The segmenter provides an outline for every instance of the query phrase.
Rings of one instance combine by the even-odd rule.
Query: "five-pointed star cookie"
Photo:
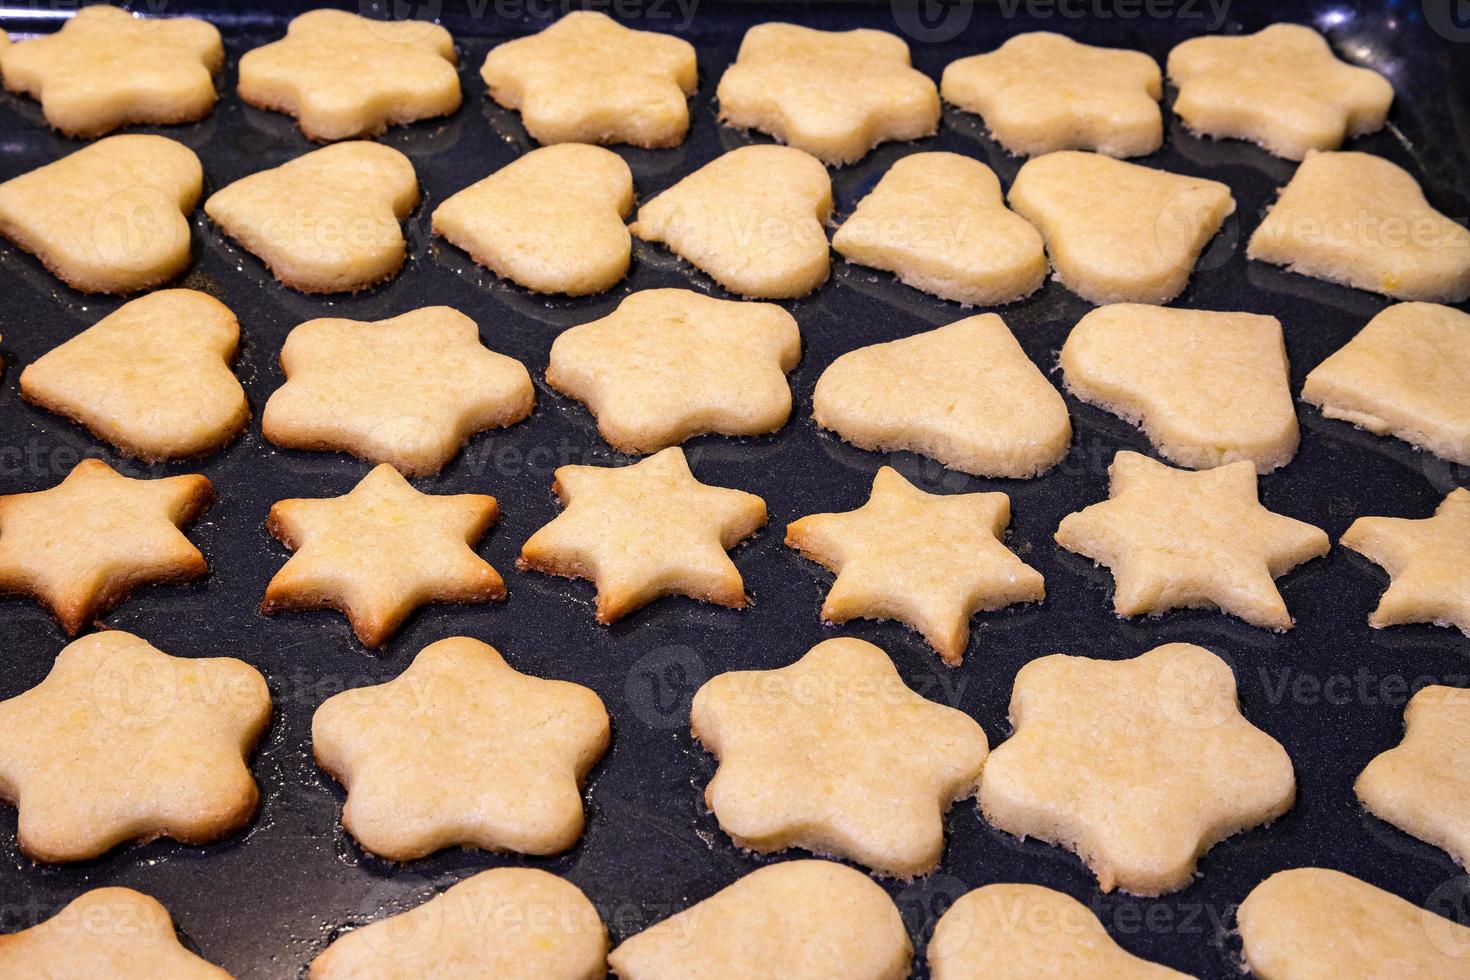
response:
[[[654,32],[631,30],[601,12],[576,10],[535,35],[502,43],[491,49],[480,71],[491,98],[503,107],[520,111],[527,132],[540,143],[582,142],[607,144],[624,143],[647,148],[672,147],[682,142],[689,127],[688,98],[697,86],[696,52],[692,45],[682,39]]]
[[[40,100],[47,123],[69,136],[91,138],[129,124],[174,124],[194,121],[208,114],[217,100],[213,76],[223,65],[224,55],[220,34],[214,26],[196,17],[138,18],[125,9],[99,4],[80,7],[57,33],[10,45],[0,44],[0,71],[6,88]]]
[[[18,806],[18,844],[24,853],[40,861],[60,862],[93,859],[121,842],[166,837],[195,845],[216,840],[244,826],[255,811],[259,794],[245,762],[271,716],[271,700],[263,677],[251,666],[232,658],[186,658],[169,656],[129,632],[106,631],[78,639],[62,650],[46,678],[36,687],[0,705],[0,795]]]
[[[1110,568],[1115,579],[1114,608],[1119,616],[1160,613],[1177,608],[1218,608],[1251,624],[1276,630],[1288,630],[1294,623],[1273,580],[1306,560],[1326,554],[1331,546],[1324,530],[1267,510],[1258,502],[1255,464],[1246,459],[1201,472],[1178,470],[1133,452],[1119,451],[1110,467],[1110,499],[1064,517],[1055,534],[1056,543]]]
[[[888,875],[907,879],[937,868],[944,843],[943,816],[951,803],[974,794],[989,745],[979,724],[961,711],[931,702],[906,687],[885,651],[862,640],[841,637],[818,644],[794,664],[777,670],[727,672],[701,686],[690,709],[692,733],[720,762],[704,798],[723,829],[740,847],[764,853],[794,847],[853,860]]]
[[[280,500],[271,507],[267,525],[272,534],[295,553],[268,583],[262,608],[266,614],[284,610],[331,608],[345,613],[358,639],[369,648],[381,648],[409,615],[421,605],[433,602],[483,602],[506,597],[502,577],[472,548],[500,516],[495,498],[480,494],[428,495],[415,490],[391,465],[380,464],[343,497]]]
[[[202,475],[185,475],[154,480],[125,478],[101,460],[89,459],[79,462],[59,485],[43,491],[0,496],[0,591],[33,596],[50,610],[68,635],[75,635],[141,584],[188,581],[204,574],[208,568],[203,555],[180,531],[206,508],[215,495],[210,481]]]
[[[1348,137],[1369,133],[1383,127],[1394,92],[1387,79],[1372,69],[1347,65],[1335,56],[1325,38],[1311,27],[1280,23],[1250,35],[1197,37],[1182,42],[1168,54],[1167,74],[1179,91],[1173,108],[1189,128],[1207,136],[1247,139],[1282,157],[1299,160],[1312,150],[1335,150]]]
[[[1094,873],[1104,892],[1116,888],[1147,897],[1174,891],[1189,884],[1199,858],[1216,843],[1236,833],[1272,821],[1290,809],[1296,796],[1292,763],[1281,745],[1241,716],[1232,669],[1214,653],[1189,643],[1159,646],[1136,658],[1114,662],[1057,654],[1029,662],[1016,677],[1008,715],[1016,733],[991,753],[981,777],[980,802],[985,819],[1003,831],[1064,846],[1076,852]]]
[[[838,574],[820,612],[825,621],[839,623],[855,618],[895,618],[919,631],[949,665],[959,665],[968,644],[971,616],[978,611],[997,609],[1016,602],[1040,601],[1045,593],[1042,575],[1015,556],[1000,540],[1010,519],[1009,499],[1004,493],[930,494],[910,484],[897,470],[884,466],[876,473],[868,502],[855,511],[805,516],[787,527],[785,543]]]
[[[879,30],[822,31],[786,23],[764,23],[747,30],[736,60],[722,76],[717,91],[721,121],[737,128],[760,130],[785,143],[807,151],[828,164],[841,165],[857,161],[879,143],[891,140],[914,140],[936,132],[941,114],[938,93],[932,80],[911,66],[908,47],[898,36]]]
[[[1341,538],[1341,544],[1369,558],[1388,572],[1392,583],[1368,621],[1375,628],[1407,623],[1430,623],[1455,626],[1470,636],[1470,490],[1460,487],[1447,494],[1432,517],[1423,519],[1364,517],[1356,519]]]
[[[291,330],[279,358],[288,381],[267,400],[262,419],[263,436],[277,445],[296,449],[345,451],[373,462],[387,462],[409,477],[432,474],[447,464],[474,433],[519,422],[531,413],[535,395],[528,371],[516,360],[483,347],[475,321],[450,307],[427,307],[385,320],[368,322],[329,318],[309,321]]]
[[[318,9],[301,14],[291,21],[284,38],[247,52],[240,58],[238,94],[245,103],[264,109],[281,111],[296,117],[305,136],[326,141],[377,135],[394,125],[450,114],[460,106],[461,96],[453,39],[444,27],[421,20],[373,20],[342,10]]]
[[[546,378],[551,387],[586,404],[597,419],[600,435],[621,452],[651,453],[704,433],[744,436],[772,433],[787,422],[793,402],[786,375],[800,359],[801,343],[798,325],[789,313],[773,304],[718,300],[684,289],[653,289],[631,294],[609,316],[565,330],[553,343]]]
[[[30,928],[0,936],[0,975],[17,978],[28,977],[62,978],[106,977],[110,980],[230,980],[229,975],[181,946],[166,907],[148,895],[123,887],[105,887],[88,890],[45,921]]]
[[[591,579],[597,587],[596,619],[608,625],[663,595],[677,594],[738,609],[749,604],[740,573],[726,552],[767,523],[766,502],[751,493],[703,484],[693,477],[681,448],[671,447],[626,467],[562,466],[554,474],[553,492],[567,509],[524,543],[517,567],[568,577]]]

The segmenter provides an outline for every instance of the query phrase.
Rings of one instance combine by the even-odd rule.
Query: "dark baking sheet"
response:
[[[1346,871],[1448,915],[1467,915],[1467,879],[1446,855],[1365,814],[1350,787],[1367,760],[1399,739],[1403,701],[1422,683],[1470,684],[1470,641],[1456,631],[1417,625],[1373,632],[1365,622],[1387,579],[1376,567],[1339,548],[1280,581],[1298,627],[1280,636],[1207,611],[1125,622],[1111,615],[1109,575],[1050,542],[1061,516],[1106,496],[1106,465],[1118,448],[1149,451],[1138,431],[1068,397],[1076,432],[1067,461],[1036,481],[975,480],[912,455],[864,453],[814,429],[809,406],[815,378],[839,353],[955,320],[968,312],[839,261],[827,286],[788,306],[803,328],[805,355],[793,375],[795,420],[772,438],[699,438],[685,446],[701,479],[762,494],[772,524],[735,554],[756,604],[743,612],[667,598],[608,629],[592,622],[590,586],[514,570],[519,544],[558,511],[548,488],[557,464],[620,462],[597,437],[590,414],[541,383],[550,343],[561,328],[607,314],[631,290],[673,285],[724,294],[662,250],[636,243],[633,275],[605,296],[549,301],[497,280],[427,233],[429,212],[446,197],[533,147],[515,115],[488,102],[477,69],[494,41],[532,30],[564,9],[556,0],[482,0],[466,7],[429,1],[396,13],[441,15],[459,42],[465,105],[450,118],[391,130],[383,139],[414,159],[425,199],[407,223],[412,257],[387,285],[353,297],[312,298],[283,289],[196,213],[193,264],[180,284],[215,294],[240,316],[244,341],[237,368],[256,414],[282,379],[275,357],[288,330],[322,314],[374,319],[441,302],[474,316],[489,346],[525,361],[538,383],[539,407],[526,423],[480,436],[423,490],[495,493],[505,515],[480,550],[509,580],[508,603],[423,609],[380,654],[363,651],[338,613],[259,614],[263,587],[287,554],[263,529],[273,500],[345,493],[369,467],[345,456],[276,450],[252,429],[223,453],[150,473],[201,471],[214,480],[220,499],[190,533],[212,562],[207,581],[142,590],[105,619],[179,656],[240,656],[268,677],[276,715],[252,765],[263,795],[255,823],[227,841],[196,849],[161,840],[67,867],[36,866],[16,852],[14,809],[0,807],[0,931],[30,926],[92,886],[128,884],[164,901],[189,945],[240,977],[294,977],[342,928],[406,909],[481,868],[525,863],[569,877],[600,907],[615,942],[708,895],[770,859],[740,854],[703,809],[702,790],[714,766],[687,733],[687,698],[712,672],[787,664],[834,631],[817,620],[829,576],[781,545],[784,524],[801,515],[858,506],[885,461],[932,490],[1005,490],[1016,515],[1008,544],[1047,576],[1047,601],[981,617],[965,665],[952,670],[902,625],[856,622],[840,631],[881,644],[916,690],[976,716],[995,745],[1007,736],[1006,706],[1017,669],[1053,651],[1123,659],[1170,640],[1203,643],[1233,663],[1246,716],[1284,743],[1297,767],[1299,802],[1281,821],[1213,847],[1190,888],[1156,900],[1102,894],[1071,852],[989,829],[971,802],[952,808],[942,869],[913,883],[884,881],[908,920],[919,954],[937,916],[964,890],[990,882],[1039,882],[1090,904],[1124,948],[1202,977],[1238,975],[1232,908],[1272,871],[1312,863]],[[461,633],[491,641],[522,671],[580,681],[600,693],[615,720],[612,747],[589,781],[587,835],[568,854],[545,860],[453,850],[399,867],[363,854],[339,828],[340,789],[312,765],[308,729],[314,708],[336,690],[395,677],[428,642]],[[1027,29],[1051,29],[1164,57],[1175,42],[1211,30],[1252,31],[1278,19],[1311,22],[1328,32],[1340,53],[1387,73],[1398,92],[1388,129],[1352,144],[1408,166],[1445,214],[1470,215],[1470,28],[1447,4],[1235,0],[1223,18],[1208,4],[1013,3],[757,5],[621,0],[615,11],[688,38],[699,48],[700,80],[688,142],[665,152],[622,149],[643,200],[750,136],[715,124],[714,86],[748,25],[778,17],[819,27],[874,26],[907,34],[918,67],[936,79],[946,63]],[[1239,204],[1176,306],[1275,314],[1285,325],[1293,385],[1387,304],[1383,299],[1244,261],[1243,243],[1293,165],[1246,144],[1195,139],[1167,112],[1166,148],[1143,162],[1228,182]],[[0,493],[51,487],[84,455],[138,470],[80,429],[18,399],[18,369],[120,304],[68,291],[27,255],[0,243]],[[1469,473],[1299,406],[1304,441],[1294,463],[1260,482],[1266,506],[1339,534],[1361,513],[1421,517]],[[205,13],[223,29],[229,55],[218,110],[198,124],[158,130],[199,152],[209,191],[312,149],[288,117],[244,107],[233,94],[238,55],[281,34],[294,4],[168,3],[167,14]],[[983,159],[1009,184],[1020,163],[987,139],[977,118],[947,109],[939,136],[911,145],[887,145],[833,177],[840,218],[901,155],[940,147]],[[39,683],[66,638],[35,602],[0,600],[0,698]],[[1001,312],[1031,357],[1049,372],[1070,326],[1091,307],[1054,283]],[[34,101],[0,95],[0,180],[33,169],[83,145],[48,132]],[[30,5],[0,15],[12,33],[54,29],[57,15]]]

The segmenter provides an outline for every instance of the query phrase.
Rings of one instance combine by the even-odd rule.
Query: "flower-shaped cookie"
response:
[[[391,465],[381,463],[348,493],[340,497],[282,500],[272,505],[266,526],[274,536],[295,553],[268,583],[262,608],[263,612],[328,608],[344,612],[360,642],[371,648],[382,647],[408,616],[422,604],[438,602],[468,603],[504,599],[506,592],[502,578],[473,548],[500,516],[494,497],[479,494],[429,495],[415,490]]]
[[[402,674],[385,684],[346,691],[324,701],[312,719],[312,742],[317,763],[348,787],[341,822],[364,849],[393,861],[408,861],[454,845],[549,855],[567,849],[581,836],[584,822],[581,787],[589,770],[605,752],[610,738],[609,718],[597,694],[580,685],[530,676],[512,669],[494,648],[469,637],[454,637],[426,646]]]
[[[1251,35],[1197,37],[1185,41],[1171,50],[1166,64],[1170,80],[1179,90],[1173,109],[1191,129],[1208,136],[1251,140],[1276,155],[1299,161],[1312,150],[1336,150],[1346,138],[1372,132],[1383,126],[1394,94],[1388,79],[1371,69],[1348,65],[1336,58],[1323,35],[1304,25],[1277,23]]]
[[[1239,712],[1234,674],[1225,662],[1205,648],[1175,642],[1128,660],[1111,661],[1056,654],[1029,662],[1016,677],[1008,715],[1016,733],[992,752],[981,777],[980,802],[985,819],[1003,831],[1064,846],[1076,852],[1095,874],[1101,888],[1151,896],[1178,890],[1189,884],[1199,858],[1216,843],[1239,832],[1272,821],[1290,809],[1296,796],[1292,763],[1280,743],[1250,724]]]
[[[212,842],[246,825],[255,811],[259,793],[245,762],[271,716],[271,701],[263,676],[244,662],[230,658],[171,657],[131,634],[116,629],[83,637],[63,649],[42,684],[0,704],[0,792],[19,807],[17,842],[24,853],[39,861],[59,862],[92,859],[121,842],[166,837],[192,844]]]
[[[154,135],[112,136],[0,185],[0,235],[37,257],[51,273],[81,292],[127,294],[162,284],[179,275],[190,262],[190,233],[187,218],[202,194],[203,172],[197,156],[180,142]]]
[[[283,39],[246,52],[240,59],[238,93],[244,102],[263,109],[282,111],[297,118],[304,135],[316,140],[336,140],[376,135],[395,125],[453,113],[460,105],[461,91],[455,67],[457,59],[451,35],[443,27],[420,20],[372,20],[341,10],[315,9],[293,18]]]
[[[209,453],[232,441],[245,428],[250,414],[243,390],[230,368],[240,341],[238,321],[228,308],[206,293],[177,289],[154,292],[128,303],[24,368],[19,385],[23,398],[76,421],[124,452],[149,460],[170,460]]]
[[[600,435],[621,452],[651,453],[704,433],[747,436],[771,433],[787,423],[793,399],[785,376],[801,357],[800,333],[794,317],[775,304],[719,300],[683,289],[655,289],[630,294],[609,316],[565,330],[552,345],[546,380],[555,389],[588,405],[597,419]]]
[[[599,623],[611,623],[661,596],[676,594],[739,609],[749,604],[740,573],[726,552],[767,523],[766,503],[755,494],[703,484],[693,477],[681,448],[671,447],[626,467],[564,466],[555,471],[553,491],[567,509],[524,543],[517,567],[568,577],[591,579],[597,587],[596,618]]]
[[[218,29],[203,20],[189,17],[139,18],[125,9],[98,4],[81,7],[53,34],[6,46],[0,42],[0,72],[6,88],[40,100],[47,123],[69,136],[91,138],[129,124],[173,124],[196,121],[210,112],[217,100],[213,76],[223,65],[224,53]]]
[[[527,132],[540,143],[580,142],[609,144],[626,143],[647,148],[672,147],[682,142],[689,127],[688,97],[696,90],[697,78],[695,49],[688,42],[668,35],[628,29],[601,12],[573,10],[538,34],[496,45],[489,53],[480,72],[490,95],[501,106],[520,111]]]
[[[934,82],[911,66],[908,47],[900,37],[878,30],[821,31],[786,23],[761,23],[747,30],[736,60],[722,76],[717,89],[721,121],[731,126],[762,131],[838,167],[858,160],[880,143],[892,140],[913,140],[935,133],[940,119],[940,104]]]
[[[1163,90],[1159,67],[1152,57],[1140,52],[1081,44],[1061,34],[1039,31],[1014,35],[994,51],[957,60],[944,68],[940,90],[945,101],[980,115],[993,137],[1011,153],[1028,156],[1063,150],[1089,150],[1120,158],[1154,153],[1162,143],[1163,131],[1159,100]]]
[[[1456,626],[1470,637],[1470,490],[1460,486],[1447,495],[1431,518],[1420,519],[1365,517],[1356,519],[1341,538],[1341,544],[1369,558],[1389,572],[1392,582],[1368,622],[1376,628],[1405,623],[1430,623]]]

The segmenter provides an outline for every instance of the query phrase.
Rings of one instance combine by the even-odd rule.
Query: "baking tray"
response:
[[[369,468],[348,456],[275,450],[252,428],[232,446],[203,460],[148,468],[149,473],[205,472],[220,498],[190,533],[212,565],[200,583],[143,589],[105,618],[178,656],[239,656],[265,673],[276,714],[252,764],[263,797],[249,828],[206,848],[157,841],[63,868],[34,865],[16,851],[14,809],[0,807],[0,931],[33,925],[88,888],[125,884],[160,898],[190,946],[241,978],[293,977],[343,929],[407,909],[482,868],[526,864],[566,876],[590,895],[616,942],[773,860],[740,853],[705,810],[701,793],[715,766],[687,732],[688,698],[713,672],[787,665],[825,637],[851,634],[880,644],[917,691],[974,715],[995,745],[1008,736],[1007,703],[1017,669],[1051,651],[1124,659],[1171,640],[1203,643],[1234,665],[1245,715],[1284,744],[1297,767],[1298,803],[1283,819],[1213,847],[1191,887],[1156,900],[1101,893],[1073,853],[990,829],[970,802],[952,808],[942,868],[914,882],[881,881],[901,907],[920,955],[937,916],[964,890],[991,882],[1037,882],[1088,903],[1127,950],[1203,977],[1239,975],[1233,908],[1267,874],[1303,864],[1338,868],[1447,915],[1470,912],[1468,881],[1449,857],[1364,813],[1350,787],[1363,765],[1399,739],[1403,701],[1422,683],[1470,684],[1470,641],[1454,630],[1415,625],[1374,632],[1365,623],[1387,580],[1376,567],[1339,547],[1279,582],[1298,626],[1281,636],[1205,610],[1123,622],[1111,613],[1109,575],[1050,541],[1062,516],[1107,495],[1106,465],[1118,449],[1149,450],[1135,428],[1067,396],[1076,432],[1066,461],[1037,480],[972,479],[910,454],[865,453],[817,430],[810,418],[813,383],[839,353],[956,320],[970,311],[903,287],[890,276],[836,261],[831,280],[813,295],[787,304],[804,332],[792,422],[770,438],[698,438],[685,445],[700,479],[761,494],[772,523],[734,555],[756,604],[743,612],[666,598],[608,628],[593,623],[590,586],[515,570],[519,544],[558,512],[549,487],[557,464],[625,462],[597,438],[591,415],[543,384],[550,342],[564,327],[606,315],[631,291],[672,285],[725,294],[662,249],[635,242],[632,275],[604,296],[546,300],[497,279],[427,232],[436,204],[534,146],[515,115],[487,101],[477,69],[494,42],[540,28],[565,8],[556,0],[430,1],[395,13],[441,17],[458,42],[465,105],[450,118],[393,129],[382,139],[414,160],[424,199],[407,223],[411,258],[390,283],[351,297],[310,297],[285,289],[195,212],[192,266],[179,284],[212,293],[238,314],[244,337],[237,368],[255,414],[283,379],[276,357],[289,329],[314,316],[380,319],[427,304],[448,303],[477,319],[488,346],[523,360],[538,383],[538,408],[526,423],[480,436],[422,490],[496,494],[505,516],[479,550],[509,581],[506,604],[426,607],[379,654],[363,650],[339,613],[259,614],[264,585],[288,556],[263,527],[275,499],[345,493]],[[462,633],[492,642],[522,671],[577,681],[599,692],[614,719],[611,749],[589,779],[587,834],[568,854],[542,860],[453,849],[400,867],[364,854],[339,827],[343,791],[312,764],[309,739],[311,713],[332,692],[395,677],[428,642]],[[1222,20],[1209,4],[1026,0],[1005,4],[762,4],[621,0],[615,10],[645,28],[678,31],[698,47],[700,79],[688,141],[669,151],[622,149],[643,200],[730,148],[762,138],[718,126],[713,89],[749,25],[778,18],[829,29],[869,25],[906,35],[917,66],[936,80],[946,63],[1029,29],[1061,30],[1084,41],[1140,49],[1162,61],[1175,42],[1212,30],[1252,31],[1280,19],[1316,24],[1346,58],[1384,71],[1398,92],[1388,129],[1352,144],[1406,165],[1445,214],[1470,215],[1470,31],[1448,4],[1233,0]],[[831,577],[781,544],[784,525],[803,514],[857,507],[884,462],[931,490],[1008,492],[1015,517],[1007,544],[1046,576],[1046,602],[980,616],[964,666],[947,669],[917,635],[892,622],[823,627],[817,613]],[[1243,244],[1294,165],[1244,143],[1196,139],[1168,111],[1165,148],[1142,162],[1229,183],[1239,205],[1174,306],[1274,314],[1284,323],[1293,386],[1387,304],[1383,299],[1244,261]],[[0,493],[51,487],[85,455],[141,471],[75,426],[18,399],[18,369],[120,305],[69,291],[20,251],[0,244]],[[1358,514],[1422,517],[1470,473],[1298,406],[1304,436],[1296,460],[1259,484],[1266,507],[1323,527],[1335,540]],[[239,54],[279,36],[302,4],[169,1],[167,14],[204,14],[222,28],[228,53],[218,109],[198,124],[155,130],[190,145],[203,160],[208,191],[313,149],[288,117],[243,106],[234,94]],[[903,154],[945,148],[984,160],[1008,186],[1020,164],[987,138],[977,118],[946,108],[940,134],[916,144],[886,145],[832,177],[840,219]],[[0,697],[12,697],[41,681],[66,638],[34,601],[0,600]],[[1060,343],[1090,306],[1054,282],[1001,312],[1033,361],[1053,373]],[[84,145],[47,131],[34,101],[0,95],[0,180],[29,170]],[[57,13],[31,5],[0,16],[12,34],[55,29]]]

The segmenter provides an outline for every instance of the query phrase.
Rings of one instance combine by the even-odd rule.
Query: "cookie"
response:
[[[1136,453],[1120,450],[1109,467],[1110,499],[1064,517],[1054,536],[1057,544],[1109,568],[1114,575],[1114,610],[1120,617],[1157,613],[1180,608],[1217,608],[1256,626],[1280,631],[1292,628],[1293,621],[1273,580],[1299,564],[1329,552],[1330,542],[1322,529],[1265,509],[1258,501],[1255,463],[1241,460],[1197,473],[1175,469]]]
[[[279,282],[306,293],[356,292],[395,276],[406,258],[406,245],[400,223],[419,203],[417,177],[409,159],[394,148],[366,141],[351,141],[320,148],[279,166],[244,177],[214,193],[205,201],[204,210],[225,234],[262,260]]]
[[[1139,896],[1163,895],[1189,885],[1200,857],[1222,839],[1277,819],[1295,803],[1293,763],[1278,742],[1249,723],[1240,713],[1234,676],[1228,664],[1206,648],[1173,642],[1126,661],[1102,660],[1057,654],[1031,661],[1017,674],[1008,713],[1015,734],[991,753],[982,775],[979,799],[986,820],[1002,831],[1060,845],[1076,852],[1107,892],[1117,888]]]
[[[469,637],[454,637],[426,646],[402,674],[385,684],[346,691],[326,700],[312,718],[312,743],[318,765],[348,787],[341,823],[364,850],[392,861],[409,861],[453,845],[540,855],[565,851],[581,836],[584,821],[581,788],[590,769],[606,751],[610,735],[608,715],[597,695],[583,686],[523,674],[510,667],[495,648]]]
[[[705,802],[737,846],[763,854],[795,847],[856,862],[900,879],[925,874],[938,867],[944,842],[944,816],[952,802],[974,795],[989,745],[979,724],[961,711],[929,701],[907,688],[885,651],[860,639],[840,638],[819,643],[794,664],[775,670],[734,671],[718,675],[698,689],[691,706],[691,730],[703,747],[719,759],[719,768],[705,791]]]
[[[840,356],[819,377],[813,395],[813,414],[817,424],[860,448],[884,452],[906,450],[932,457],[950,468],[975,475],[1025,478],[1039,475],[1062,459],[1071,440],[1071,426],[1063,399],[1026,355],[999,315],[983,313],[910,337],[864,347]]]
[[[0,184],[0,235],[34,256],[56,277],[80,292],[130,294],[159,285],[181,275],[190,261],[190,231],[187,219],[202,195],[203,171],[197,156],[180,142],[154,135],[121,135],[98,141],[54,162]]]
[[[718,300],[684,289],[653,289],[630,294],[609,316],[567,329],[552,344],[546,376],[549,386],[587,405],[597,420],[600,435],[620,452],[652,453],[706,432],[748,437],[774,432],[787,422],[793,402],[786,376],[801,358],[801,340],[797,323],[789,313],[773,304]]]
[[[1277,22],[1252,35],[1195,37],[1173,47],[1166,62],[1170,81],[1179,89],[1173,108],[1188,127],[1201,135],[1249,140],[1282,157],[1299,161],[1311,151],[1335,150],[1348,138],[1376,131],[1384,125],[1394,92],[1386,77],[1371,69],[1348,65],[1335,56],[1325,38],[1311,27]]]
[[[1295,454],[1299,437],[1281,325],[1277,318],[1247,313],[1199,311],[1134,304],[1115,304],[1088,312],[1072,329],[1059,355],[1067,391],[1142,428],[1160,455],[1182,466],[1206,469],[1245,458],[1264,474],[1287,464]]]
[[[1042,575],[1015,556],[1001,541],[1010,519],[1009,499],[1005,493],[930,494],[912,485],[897,471],[884,465],[875,476],[868,502],[854,511],[808,515],[788,525],[784,542],[838,575],[820,610],[824,622],[841,623],[855,618],[896,619],[917,630],[948,665],[959,665],[969,644],[971,615],[1020,602],[1040,601],[1046,595]]]
[[[246,426],[251,415],[242,387],[230,369],[239,345],[239,323],[229,308],[205,293],[184,289],[157,291],[129,302],[26,367],[20,377],[20,392],[26,400],[79,423],[123,452],[150,461],[169,460],[208,454],[234,440]]]
[[[247,824],[256,810],[258,791],[245,762],[271,717],[271,699],[262,675],[237,658],[174,658],[132,634],[115,629],[80,638],[63,649],[42,684],[0,704],[0,729],[8,734],[0,744],[0,795],[18,807],[17,843],[24,854],[41,862],[87,861],[124,842],[166,837],[188,844],[203,844],[225,837]]]
[[[1470,297],[1470,231],[1430,206],[1414,176],[1391,162],[1365,152],[1309,152],[1249,240],[1247,258],[1284,267],[1290,271],[1403,300],[1458,303]]]
[[[823,225],[832,211],[831,185],[824,166],[809,154],[787,146],[745,146],[725,153],[641,206],[629,231],[643,241],[662,243],[731,292],[751,298],[783,299],[804,296],[825,282],[829,273],[829,246]]]
[[[1309,373],[1302,390],[1302,400],[1319,407],[1326,418],[1343,419],[1378,435],[1389,434],[1452,462],[1470,466],[1470,346],[1470,314],[1445,306],[1423,302],[1392,305],[1373,318],[1354,338]]]
[[[646,148],[672,147],[682,142],[690,125],[687,99],[697,87],[696,53],[692,45],[671,35],[628,29],[601,12],[573,10],[538,34],[498,44],[486,57],[481,73],[491,99],[508,109],[519,110],[527,132],[540,143],[626,143]]]
[[[506,980],[601,980],[606,971],[607,933],[595,907],[575,884],[538,869],[501,867],[471,875],[413,909],[346,932],[311,962],[310,980],[417,980],[424,977],[453,980],[489,977]]]
[[[283,610],[336,609],[346,615],[359,641],[368,648],[381,648],[414,610],[427,603],[475,603],[504,599],[506,592],[502,577],[473,551],[476,544],[500,518],[496,498],[479,494],[430,495],[417,491],[389,464],[379,464],[350,491],[340,497],[280,500],[271,506],[266,526],[272,535],[295,553],[269,582],[261,609],[269,615]]]
[[[760,130],[833,166],[854,163],[882,142],[915,140],[936,133],[940,117],[940,103],[934,82],[911,66],[908,45],[896,35],[876,30],[821,31],[787,23],[761,23],[746,31],[735,62],[726,70],[717,87],[720,121],[735,128]]]
[[[1393,581],[1368,621],[1375,628],[1407,623],[1432,623],[1442,626],[1455,626],[1470,637],[1470,491],[1461,486],[1448,493],[1432,517],[1418,520],[1386,517],[1358,517],[1343,535],[1339,543],[1385,568]]]
[[[903,283],[945,299],[973,305],[999,305],[1023,298],[1040,287],[1048,270],[1041,236],[1029,223],[1006,208],[999,181],[988,167],[976,160],[946,152],[917,153],[898,160],[834,234],[832,247],[850,262],[894,273]]]
[[[457,57],[450,33],[442,27],[422,20],[371,20],[343,10],[315,9],[293,18],[282,39],[248,51],[240,59],[237,92],[243,101],[258,108],[283,112],[296,118],[304,135],[315,140],[328,141],[378,135],[391,126],[451,114],[461,105],[461,91],[456,71]]]
[[[954,901],[936,924],[926,952],[932,980],[968,980],[985,977],[1004,977],[1013,980],[1047,980],[1065,977],[1111,977],[1125,980],[1164,980],[1188,976],[1134,956],[1116,944],[1091,909],[1062,892],[1033,884],[992,884],[972,890]]]
[[[675,594],[738,609],[749,604],[740,573],[726,552],[764,526],[768,518],[765,501],[751,493],[703,484],[694,478],[681,449],[672,447],[625,467],[563,466],[555,470],[553,491],[566,510],[524,542],[517,567],[566,577],[590,579],[597,586],[595,613],[598,623],[610,624],[661,596]]]
[[[70,137],[88,138],[100,136],[122,126],[189,123],[205,117],[216,104],[214,76],[223,66],[224,54],[219,31],[204,20],[190,17],[140,18],[121,8],[99,4],[78,7],[56,33],[7,46],[0,42],[0,74],[7,89],[40,100],[47,123]]]
[[[694,977],[732,980],[819,980],[840,977],[850,980],[900,980],[909,976],[912,949],[898,909],[881,888],[859,871],[825,860],[794,860],[759,868],[699,903],[627,939],[610,954],[609,963],[620,980],[671,980]]]
[[[74,636],[142,584],[191,581],[208,571],[204,557],[179,529],[196,519],[215,497],[211,482],[203,475],[184,475],[153,480],[125,478],[99,459],[86,459],[77,464],[60,484],[43,491],[0,496],[0,592],[32,596],[49,609],[69,636]]]
[[[1470,948],[1470,928],[1344,873],[1323,868],[1306,867],[1277,872],[1255,887],[1240,905],[1237,915],[1246,964],[1254,975],[1265,980],[1332,980],[1343,977],[1382,978],[1432,977],[1463,978],[1470,974],[1465,951]]]
[[[343,451],[376,463],[387,462],[409,477],[433,474],[449,462],[475,433],[516,423],[530,415],[536,395],[528,372],[518,361],[483,347],[476,322],[453,308],[435,305],[377,322],[327,318],[305,322],[290,331],[279,357],[287,382],[269,397],[262,415],[262,435],[277,446],[304,450]]]
[[[623,221],[634,205],[633,177],[626,163],[610,150],[579,144],[568,144],[535,149],[493,174],[451,196],[432,213],[432,231],[470,254],[476,262],[534,292],[578,296],[605,292],[628,274],[632,237]]]
[[[88,890],[45,921],[30,928],[0,936],[0,975],[17,978],[30,977],[58,978],[107,977],[111,980],[152,980],[163,976],[176,980],[229,980],[229,974],[181,946],[171,918],[162,904],[148,895],[123,887],[105,887]]]
[[[1119,158],[1151,154],[1162,145],[1163,129],[1159,101],[1162,94],[1162,79],[1155,59],[1141,52],[1081,44],[1057,32],[1033,31],[1012,36],[996,50],[955,60],[944,69],[939,90],[945,101],[979,115],[993,138],[1011,153],[1026,157],[1064,150],[1088,150]]]

